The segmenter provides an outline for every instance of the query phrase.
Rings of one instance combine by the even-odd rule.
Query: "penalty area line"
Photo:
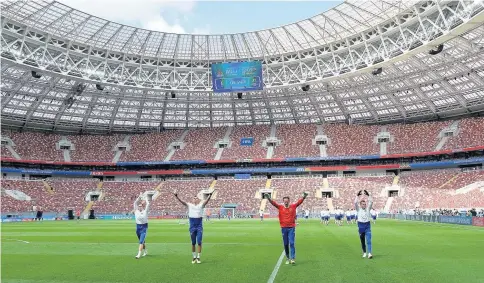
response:
[[[280,257],[279,258],[267,282],[268,283],[273,283],[277,275],[279,269],[285,256],[285,251],[283,250]]]

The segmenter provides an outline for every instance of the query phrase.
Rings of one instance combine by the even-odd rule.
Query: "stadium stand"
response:
[[[439,133],[445,128],[450,125],[451,121],[446,121],[444,122],[432,122],[408,124],[396,124],[387,126],[390,133],[394,138],[394,142],[389,144],[388,153],[426,152],[434,151],[439,141]]]
[[[456,136],[450,137],[446,144],[444,145],[444,149],[458,149],[463,148],[483,145],[484,137],[484,118],[474,118],[464,119],[459,122],[459,132]]]
[[[259,126],[245,126],[235,127],[230,137],[231,147],[225,149],[222,155],[222,159],[235,159],[258,158],[265,158],[267,150],[266,148],[262,147],[262,143],[269,135],[270,126],[263,126],[257,125]],[[252,137],[254,138],[252,146],[240,146],[241,138],[247,138]]]
[[[317,134],[317,129],[315,124],[302,124],[298,125],[290,124],[282,124],[277,126],[276,137],[283,142],[275,148],[274,154],[273,158],[298,157],[311,157],[320,156],[319,147],[315,145],[312,145],[312,141]]]
[[[428,209],[484,207],[484,170],[478,170],[462,172],[459,168],[438,170],[400,173],[400,195],[393,200],[392,211],[418,208]],[[196,179],[171,179],[161,182],[152,181],[108,182],[103,183],[101,198],[92,207],[96,213],[130,213],[135,199],[142,192],[158,190],[159,194],[152,203],[152,213],[157,215],[170,213],[184,216],[186,209],[172,196],[176,190],[183,201],[191,202],[204,189],[208,189],[212,183],[213,178],[198,178]],[[47,179],[48,186],[54,191],[50,192],[42,181],[36,180],[32,181],[4,179],[2,183],[2,213],[11,212],[30,212],[34,204],[43,207],[45,212],[66,213],[68,209],[83,210],[88,202],[84,199],[88,191],[98,191],[96,179]],[[345,210],[352,208],[355,193],[362,188],[367,189],[374,197],[374,209],[383,210],[388,196],[385,189],[392,184],[393,176],[370,176],[328,177],[329,189],[334,191],[333,205]],[[266,186],[266,178],[246,180],[221,179],[216,182],[217,193],[208,207],[219,208],[226,204],[237,204],[237,210],[249,213],[258,213],[261,200],[255,197],[258,190]],[[305,177],[287,176],[272,179],[271,187],[276,192],[275,200],[281,203],[284,196],[289,196],[292,202],[300,198],[303,191],[309,192],[309,196],[299,211],[307,209],[316,214],[323,208],[327,208],[327,199],[316,197],[316,191],[322,188],[323,180],[322,176]],[[5,193],[5,189],[18,190],[31,197],[33,201],[23,201],[15,199]],[[276,210],[268,204],[265,211],[272,215],[277,215]]]
[[[484,193],[478,189],[483,187],[482,183],[478,186],[467,186],[475,183],[484,181],[484,170],[476,171],[462,172],[458,169],[446,169],[444,170],[437,170],[417,172],[405,172],[401,174],[400,180],[401,186],[404,191],[403,195],[396,197],[392,206],[395,210],[405,210],[417,208],[433,209],[438,208],[455,208],[478,207],[484,206]]]
[[[75,211],[83,210],[87,203],[85,199],[87,192],[94,190],[96,186],[97,180],[91,179],[81,180],[83,179],[52,179],[47,181],[53,191],[49,192],[42,181],[10,180],[6,179],[1,181],[3,189],[7,186],[12,189],[20,191],[31,197],[32,201],[18,201],[14,200],[10,197],[6,198],[7,202],[7,206],[3,207],[3,197],[2,200],[2,212],[22,212],[31,211],[34,204],[42,207],[45,212],[67,213],[67,210],[72,209]],[[8,211],[7,209],[15,209],[15,211]]]
[[[225,133],[227,129],[226,127],[220,127],[218,128],[210,128],[196,129],[190,130],[184,140],[186,144],[185,148],[176,151],[171,160],[213,160],[217,151],[217,148],[214,148],[215,143],[219,140],[223,138]]]
[[[32,132],[24,132],[20,133],[16,132],[11,132],[10,137],[14,142],[16,144],[15,148],[16,152],[20,155],[21,159],[41,160],[58,161],[65,161],[61,150],[56,150],[56,143],[61,139],[61,135],[52,134],[48,134]]]
[[[152,207],[152,211],[160,213],[169,212],[182,215],[186,215],[186,209],[183,205],[179,203],[173,195],[176,191],[182,200],[186,202],[192,202],[202,189],[208,189],[211,184],[212,178],[202,178],[204,179],[168,180],[163,182],[159,191],[159,195],[153,202]]]
[[[102,190],[103,194],[101,200],[94,202],[93,208],[96,213],[119,213],[123,214],[133,212],[133,203],[140,193],[153,190],[158,183],[156,182],[104,182]]]
[[[319,177],[313,178],[309,177],[305,178],[287,178],[276,178],[272,179],[272,188],[277,191],[276,201],[280,203],[282,202],[282,198],[286,196],[290,197],[292,203],[301,198],[304,191],[309,193],[307,198],[303,204],[300,209],[318,210],[322,207],[327,207],[326,200],[321,198],[316,198],[315,195],[316,190],[321,188],[323,181],[323,179]],[[272,213],[272,206],[268,206]]]
[[[225,204],[237,204],[237,211],[254,212],[258,210],[260,206],[261,199],[255,198],[255,194],[260,188],[264,188],[266,183],[266,178],[261,179],[240,180],[230,179],[224,179],[218,180],[215,186],[217,190],[217,194],[215,199],[210,202],[210,207],[219,208]]]
[[[139,135],[133,135],[130,140],[131,147],[130,151],[124,152],[121,156],[120,161],[160,161],[164,160],[168,153],[167,149],[171,142],[172,142],[179,138],[184,131],[178,130],[168,130],[161,133],[151,133]]]
[[[333,124],[324,124],[323,128],[330,141],[327,151],[328,156],[368,155],[381,153],[379,146],[374,140],[381,126]],[[388,143],[388,153],[402,153],[434,151],[439,141],[439,133],[451,124],[451,120],[443,122],[430,122],[410,124],[396,124],[385,126],[393,138],[393,142]],[[297,125],[277,125],[276,137],[283,142],[274,149],[274,158],[316,156],[320,155],[318,146],[312,146],[312,140],[316,135],[316,124],[301,124]],[[167,130],[160,133],[155,133],[132,135],[129,142],[131,146],[130,150],[123,152],[119,161],[163,161],[167,155],[170,143],[180,138],[183,130]],[[270,126],[261,126],[239,126],[234,128],[230,137],[231,147],[224,149],[221,159],[266,158],[267,149],[261,145],[269,135]],[[16,151],[22,159],[57,161],[64,161],[62,150],[56,150],[56,143],[61,139],[60,135],[25,132],[19,133],[6,133],[14,142]],[[213,148],[216,142],[224,137],[227,127],[218,128],[190,129],[184,140],[186,147],[175,152],[171,160],[202,159],[214,159],[217,149]],[[123,139],[121,135],[105,136],[82,136],[66,136],[75,146],[75,150],[71,151],[71,161],[112,161],[114,156],[113,148]],[[457,136],[449,138],[442,149],[458,149],[467,147],[484,145],[484,118],[467,118],[459,121],[459,131]],[[246,137],[254,137],[254,142],[252,146],[240,146],[240,139]],[[8,150],[2,145],[2,157],[12,157]]]
[[[328,180],[330,188],[335,190],[335,196],[333,199],[333,205],[342,209],[351,209],[355,206],[353,202],[358,191],[364,189],[368,191],[372,195],[374,203],[373,206],[375,209],[382,210],[387,199],[387,195],[381,193],[385,188],[392,185],[393,177],[391,174],[386,176],[353,177],[329,177]]]
[[[373,142],[378,132],[379,127],[377,126],[356,125],[334,124],[330,124],[328,125],[323,125],[324,132],[330,140],[330,143],[328,147],[328,156],[357,155],[364,155],[379,154],[379,145]]]
[[[98,161],[111,162],[114,156],[114,152],[113,150],[117,143],[122,140],[122,136],[118,135],[107,136],[103,135],[81,135],[77,136],[67,136],[67,140],[71,141],[74,145],[75,149],[70,152],[71,157],[71,161]]]
[[[9,150],[4,146],[2,146],[1,149],[1,156],[7,158],[13,158],[13,157]]]
[[[2,180],[1,201],[1,214],[9,213],[28,212],[32,210],[32,206],[30,201],[20,200],[14,198],[5,192],[5,190],[17,190],[22,191],[22,183],[18,183],[14,181],[8,180]]]

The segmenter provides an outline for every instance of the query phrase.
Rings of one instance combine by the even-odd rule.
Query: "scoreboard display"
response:
[[[213,91],[217,93],[224,92],[240,92],[261,90],[263,89],[262,70],[262,66],[261,62],[255,61],[251,61],[249,62],[223,63],[216,63],[212,64],[212,85]]]

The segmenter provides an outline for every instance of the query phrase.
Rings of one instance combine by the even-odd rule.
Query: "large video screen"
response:
[[[214,92],[241,92],[259,90],[263,90],[262,70],[262,66],[261,62],[255,61],[249,62],[223,63],[212,64],[212,84]]]

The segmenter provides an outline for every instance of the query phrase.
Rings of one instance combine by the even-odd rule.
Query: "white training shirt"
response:
[[[366,222],[370,222],[371,217],[370,212],[372,205],[372,198],[370,197],[368,201],[368,203],[366,209],[359,207],[358,198],[358,196],[355,200],[355,207],[357,210],[357,212],[358,222],[362,222],[362,223]]]
[[[305,213],[306,216],[309,216],[309,210],[306,210]]]
[[[351,216],[351,211],[346,211],[345,214],[347,216]]]
[[[203,202],[198,203],[200,204],[195,205],[191,203],[187,203],[188,210],[188,214],[189,218],[202,218],[203,216]]]
[[[370,212],[372,216],[375,216],[377,214],[375,210],[372,209]]]
[[[148,223],[149,206],[149,202],[150,201],[146,200],[146,205],[145,209],[140,211],[138,208],[138,204],[139,198],[135,201],[134,206],[134,211],[136,224],[144,224]]]

